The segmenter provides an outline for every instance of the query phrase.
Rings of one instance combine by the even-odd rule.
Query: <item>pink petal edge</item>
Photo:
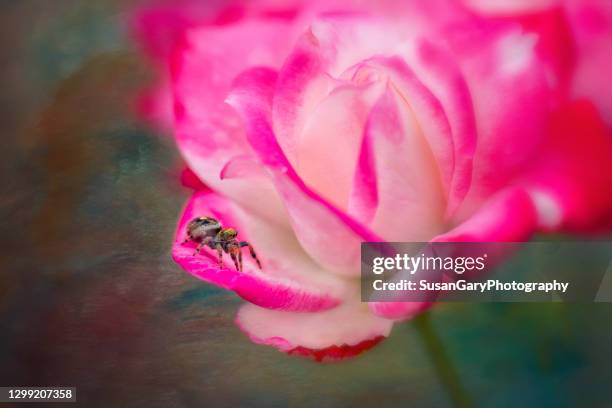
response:
[[[335,307],[340,304],[346,288],[342,281],[314,270],[317,266],[300,260],[306,255],[277,253],[272,254],[263,252],[257,245],[261,241],[253,242],[264,267],[261,272],[250,259],[248,253],[244,252],[244,269],[242,273],[236,271],[227,256],[223,257],[226,268],[220,269],[217,264],[216,253],[208,249],[202,250],[201,255],[194,256],[195,243],[182,244],[187,223],[196,216],[207,215],[215,217],[225,224],[238,228],[241,239],[249,239],[248,230],[238,220],[232,212],[232,204],[214,193],[208,192],[196,192],[189,201],[179,222],[172,252],[173,259],[185,270],[200,279],[235,292],[245,300],[266,308],[308,312],[320,311]],[[293,266],[296,270],[284,270]],[[278,259],[278,257],[285,257],[293,259]],[[283,240],[279,245],[285,244],[287,240]]]

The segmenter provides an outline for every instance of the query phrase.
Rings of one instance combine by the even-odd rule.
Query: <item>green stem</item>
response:
[[[447,392],[450,399],[455,407],[465,408],[474,406],[460,380],[459,376],[448,355],[440,339],[437,335],[431,323],[429,312],[425,312],[413,320],[415,326],[422,340],[433,365],[440,382]]]

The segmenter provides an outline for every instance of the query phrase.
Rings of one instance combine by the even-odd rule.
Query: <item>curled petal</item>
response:
[[[253,156],[245,154],[246,155],[239,155],[232,158],[228,161],[222,169],[220,175],[220,179],[245,178],[266,177],[265,169]]]
[[[189,167],[185,166],[181,171],[180,176],[180,181],[183,186],[196,191],[209,189]]]
[[[314,314],[296,313],[266,310],[253,305],[243,305],[239,311],[236,320],[237,325],[256,343],[272,346],[286,353],[310,358],[320,362],[338,361],[355,356],[371,348],[388,336],[393,324],[390,320],[381,318],[374,315],[361,303],[355,301],[344,304],[334,309]]]
[[[310,312],[332,308],[338,305],[349,289],[355,290],[349,283],[324,272],[304,253],[289,231],[247,214],[234,204],[214,193],[208,192],[196,192],[187,205],[179,223],[172,251],[173,259],[186,271],[199,278],[226,289],[234,291],[245,300],[266,308]],[[225,254],[224,267],[220,268],[217,261],[217,253],[207,248],[203,249],[199,255],[194,255],[195,243],[183,243],[188,222],[199,216],[211,216],[219,220],[224,226],[236,228],[239,233],[238,238],[250,242],[254,247],[263,266],[262,270],[258,269],[246,250],[243,255],[244,271],[239,273]]]

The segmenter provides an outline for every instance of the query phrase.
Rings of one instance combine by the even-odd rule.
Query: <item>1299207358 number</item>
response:
[[[0,387],[0,402],[15,402],[19,401],[24,402],[49,402],[53,401],[72,402],[76,401],[76,387]]]

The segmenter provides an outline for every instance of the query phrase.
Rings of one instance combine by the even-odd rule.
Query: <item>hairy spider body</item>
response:
[[[232,228],[224,228],[219,221],[211,217],[198,217],[191,220],[187,227],[187,236],[183,243],[184,244],[192,240],[197,243],[196,251],[194,252],[194,256],[198,254],[205,245],[212,249],[217,251],[218,257],[219,267],[223,269],[223,252],[230,255],[237,270],[242,271],[243,267],[241,247],[248,247],[252,258],[256,261],[257,265],[261,270],[261,265],[251,244],[246,241],[237,241],[238,232]]]

